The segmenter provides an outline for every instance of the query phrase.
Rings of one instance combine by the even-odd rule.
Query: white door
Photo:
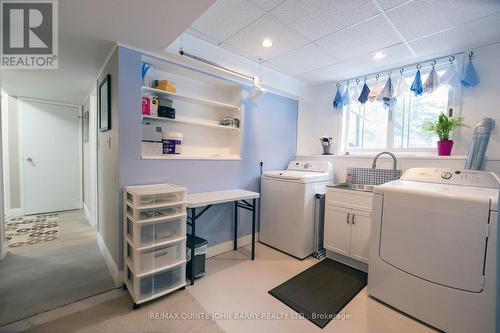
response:
[[[351,251],[350,253],[352,258],[358,260],[368,263],[369,249],[369,243],[371,228],[371,214],[366,212],[360,211],[353,211],[351,218]]]
[[[80,135],[79,122],[80,108],[75,106],[69,106],[29,100],[21,100],[20,118],[21,116],[20,129],[22,151],[21,160],[23,208],[25,214],[32,214],[81,208],[81,201],[80,188],[81,184],[80,169]]]
[[[349,256],[350,252],[351,233],[350,214],[351,210],[346,208],[329,205],[327,205],[325,211],[324,241],[325,248],[347,256]]]

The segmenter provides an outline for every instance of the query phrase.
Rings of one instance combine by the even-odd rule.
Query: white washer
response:
[[[314,193],[325,193],[325,186],[333,182],[333,169],[331,163],[320,161],[291,161],[288,166],[287,170],[264,172],[261,181],[261,207],[260,220],[259,241],[302,260],[313,253],[314,238]]]
[[[497,301],[497,259],[499,179],[495,174],[483,171],[439,169],[435,168],[415,168],[407,171],[400,180],[390,182],[375,188],[368,280],[368,293],[386,303],[445,332],[500,332],[500,327],[496,314],[498,310]]]

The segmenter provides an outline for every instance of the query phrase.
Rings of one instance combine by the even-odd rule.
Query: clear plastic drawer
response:
[[[153,246],[160,243],[166,243],[186,236],[186,212],[153,222],[143,223],[133,223],[128,216],[127,219],[127,237],[134,248],[140,250],[144,247]]]
[[[186,244],[186,238],[184,237],[183,239],[174,243],[152,249],[142,250],[135,250],[127,240],[127,249],[126,254],[128,263],[133,269],[136,274],[140,274],[173,265],[185,260],[186,258],[185,248]]]
[[[186,212],[186,204],[169,204],[162,207],[144,208],[134,208],[127,204],[127,215],[131,217],[134,221],[139,222],[172,216],[173,215],[177,215]]]
[[[186,193],[184,189],[175,189],[170,192],[165,193],[151,194],[140,195],[129,192],[126,193],[126,199],[128,204],[135,208],[145,208],[158,206],[179,203],[184,203],[186,200]]]
[[[132,293],[134,300],[137,303],[148,300],[160,295],[165,294],[185,286],[186,282],[186,265],[184,260],[182,263],[169,269],[144,276],[140,276],[134,275],[134,271],[129,267],[127,265],[127,284],[131,293]]]

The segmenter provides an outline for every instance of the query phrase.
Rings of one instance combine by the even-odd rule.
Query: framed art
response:
[[[98,92],[98,104],[99,126],[99,130],[102,132],[107,131],[111,129],[111,75],[107,74],[105,78],[99,83]]]

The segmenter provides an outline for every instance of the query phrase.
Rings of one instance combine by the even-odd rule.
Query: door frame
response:
[[[78,109],[78,154],[79,158],[78,165],[78,187],[79,199],[78,208],[82,210],[83,204],[83,146],[82,123],[82,107],[81,105],[58,102],[39,99],[24,97],[18,97],[18,131],[19,153],[19,175],[20,197],[20,211],[23,216],[25,212],[24,189],[24,153],[23,130],[22,126],[23,124],[23,112],[22,110],[23,102],[33,102],[54,105],[70,107]]]

